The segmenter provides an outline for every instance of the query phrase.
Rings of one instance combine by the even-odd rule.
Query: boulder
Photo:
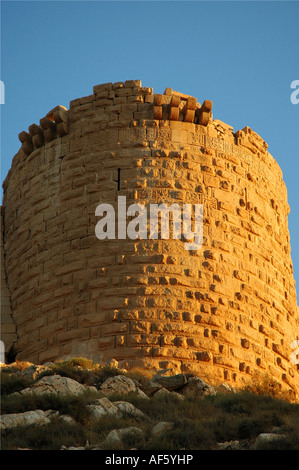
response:
[[[144,436],[144,435],[143,431],[139,428],[135,427],[129,427],[127,428],[117,429],[110,431],[105,440],[102,444],[106,446],[122,446],[124,442],[125,439],[129,437],[135,441],[141,440]]]
[[[142,388],[145,393],[147,396],[151,396],[160,389],[164,387],[157,382],[153,382],[152,380],[148,380],[146,383]]]
[[[174,423],[172,422],[161,422],[154,426],[154,427],[152,430],[152,436],[157,436],[165,433],[173,429],[174,425]]]
[[[123,415],[129,415],[130,417],[137,418],[147,418],[147,416],[140,410],[130,403],[125,401],[115,401],[114,404],[122,414]]]
[[[33,411],[29,411],[21,413],[15,413],[3,415],[0,418],[0,427],[1,431],[3,431],[14,428],[20,426],[37,426],[49,424],[51,421],[48,416],[48,413],[42,410],[35,410]]]
[[[100,389],[103,394],[108,395],[115,393],[120,394],[127,394],[131,392],[135,392],[137,391],[137,387],[134,381],[131,379],[125,376],[121,375],[116,375],[118,376],[111,377],[106,380],[101,386]]]
[[[258,435],[255,441],[253,448],[256,449],[262,449],[263,445],[277,441],[279,441],[285,439],[287,436],[283,434],[267,433],[262,433]]]
[[[76,424],[76,420],[72,417],[69,415],[59,415],[58,417],[59,421],[64,423],[67,424],[74,425]]]
[[[236,440],[232,441],[228,441],[221,443],[217,443],[217,450],[244,450],[248,449],[249,443],[248,445],[248,441],[243,442]]]
[[[183,389],[182,391],[184,395],[195,395],[195,394],[199,396],[214,395],[217,393],[215,388],[205,382],[205,381],[198,377],[190,377],[186,385]]]
[[[87,406],[91,413],[92,417],[97,418],[107,415],[118,417],[120,417],[121,413],[118,407],[107,398],[105,397],[95,401],[94,403]]]
[[[97,392],[97,390],[95,387],[85,386],[72,379],[67,377],[63,377],[59,375],[54,375],[50,376],[46,376],[39,380],[31,386],[10,395],[16,395],[39,394],[66,394],[79,395],[83,393],[88,390]]]
[[[136,392],[135,392],[138,397],[146,399],[149,399],[149,396],[145,393],[140,388],[136,387]]]
[[[119,364],[117,360],[113,358],[110,359],[105,362],[105,367],[115,368],[117,369],[119,368]]]
[[[153,377],[152,382],[160,384],[162,387],[168,390],[176,390],[181,388],[187,383],[187,379],[185,375],[183,374],[178,374],[170,376],[160,375],[157,374]]]

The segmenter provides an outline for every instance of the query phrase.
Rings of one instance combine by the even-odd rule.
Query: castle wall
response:
[[[13,350],[18,359],[40,362],[81,355],[102,362],[114,356],[124,366],[172,368],[178,371],[197,373],[211,383],[228,382],[240,387],[257,374],[269,374],[286,388],[299,390],[298,366],[290,361],[292,341],[297,340],[299,323],[287,220],[289,209],[286,189],[279,166],[267,150],[267,144],[248,127],[235,133],[230,126],[212,117],[212,103],[206,100],[201,106],[195,98],[167,89],[164,95],[153,94],[152,88],[141,87],[140,81],[97,85],[92,95],[72,101],[69,110],[58,106],[37,124],[19,135],[23,146],[13,159],[12,167],[4,183],[4,215],[5,267],[18,339],[13,342]],[[99,240],[95,234],[97,205],[107,202],[117,208],[118,196],[126,196],[127,204],[203,204],[203,247],[196,251],[185,250],[185,240],[139,239]]]
[[[12,314],[10,294],[7,284],[6,274],[5,269],[4,248],[3,237],[3,221],[2,208],[0,205],[0,239],[1,261],[1,328],[0,330],[1,334],[1,341],[3,342],[0,346],[4,349],[0,351],[5,354],[0,358],[0,362],[5,360],[5,355],[9,355],[10,350],[17,339],[16,332],[16,326]]]

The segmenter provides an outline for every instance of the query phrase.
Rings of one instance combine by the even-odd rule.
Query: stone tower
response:
[[[299,372],[294,347],[298,344],[299,320],[292,266],[287,218],[289,211],[286,189],[279,166],[267,150],[267,143],[248,127],[235,133],[232,127],[212,117],[212,102],[205,100],[201,106],[195,98],[167,88],[163,94],[156,94],[137,80],[95,86],[91,95],[71,101],[69,110],[59,105],[18,136],[22,144],[3,185],[4,193],[2,212],[4,245],[2,282],[3,302],[3,339],[8,357],[39,363],[76,356],[84,356],[101,362],[113,357],[126,367],[171,368],[177,371],[196,373],[213,385],[227,381],[238,388],[257,376],[270,375],[285,389],[299,393]],[[117,210],[118,196],[125,196],[127,205],[174,204],[203,204],[203,244],[199,250],[186,250],[184,238],[179,239],[116,237],[99,240],[94,233],[97,223],[96,208],[101,204],[109,204]]]

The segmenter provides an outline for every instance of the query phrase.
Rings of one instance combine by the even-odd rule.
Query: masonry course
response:
[[[205,99],[201,105],[194,97],[167,88],[163,94],[155,94],[152,88],[142,86],[139,80],[96,85],[91,95],[70,101],[69,109],[58,105],[37,123],[19,134],[21,146],[3,184],[4,196],[1,210],[2,260],[1,292],[2,302],[2,336],[8,357],[39,363],[77,356],[84,356],[100,362],[113,357],[124,367],[171,368],[178,372],[196,373],[211,384],[228,383],[238,387],[258,376],[269,375],[293,394],[299,393],[298,365],[291,361],[292,343],[299,338],[299,319],[290,249],[287,192],[280,169],[262,138],[248,127],[235,132],[232,126],[212,117],[212,101]],[[184,240],[143,239],[98,240],[95,235],[96,218],[95,209],[99,204],[108,203],[117,208],[118,196],[126,196],[127,204],[204,204],[203,247],[196,251],[185,251]]]

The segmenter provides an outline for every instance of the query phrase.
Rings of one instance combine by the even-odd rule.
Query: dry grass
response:
[[[273,398],[276,398],[287,401],[292,401],[292,397],[289,392],[282,389],[281,384],[276,381],[273,377],[271,377],[267,374],[257,376],[253,376],[251,382],[243,389],[250,392],[256,395],[269,396]]]
[[[135,393],[108,396],[111,401],[124,400],[133,404],[146,415],[147,419],[133,418],[129,416],[118,418],[107,416],[92,420],[87,406],[96,398],[103,396],[99,390],[101,384],[109,377],[120,374],[120,370],[107,366],[100,366],[82,358],[76,358],[68,361],[58,361],[48,370],[43,372],[33,380],[24,379],[21,373],[13,374],[2,372],[2,413],[14,413],[37,409],[48,410],[57,410],[61,414],[70,415],[76,422],[72,425],[62,422],[55,418],[51,424],[36,428],[32,427],[18,428],[2,434],[2,449],[30,448],[35,449],[59,449],[63,446],[85,446],[87,442],[92,446],[101,444],[111,430],[131,426],[136,426],[143,430],[144,438],[135,442],[128,439],[123,448],[136,447],[141,450],[177,450],[183,448],[187,450],[208,450],[217,448],[217,443],[237,440],[249,445],[260,433],[271,432],[277,426],[288,437],[278,442],[265,444],[264,449],[299,450],[299,406],[284,399],[280,389],[272,385],[268,377],[261,381],[254,381],[246,390],[235,393],[218,393],[214,396],[200,397],[191,395],[182,400],[171,394],[149,399],[142,398]],[[98,392],[84,394],[79,397],[47,395],[9,396],[13,391],[17,391],[34,382],[43,375],[52,373],[65,375],[85,384],[97,386]],[[155,374],[155,372],[134,369],[123,374],[143,384]],[[158,437],[153,437],[151,431],[155,425],[162,421],[170,421],[174,423],[173,429]],[[14,371],[24,370],[25,364],[12,365]]]
[[[19,371],[23,371],[33,365],[31,362],[25,361],[17,361],[13,363],[12,362],[9,366],[5,366],[5,372],[11,372],[11,373]]]

